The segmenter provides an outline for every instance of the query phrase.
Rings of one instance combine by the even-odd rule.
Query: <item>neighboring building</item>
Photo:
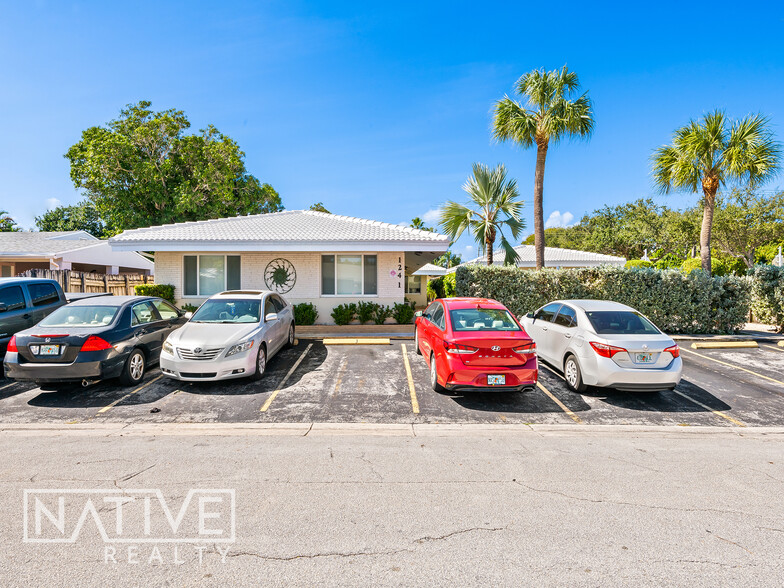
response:
[[[426,306],[428,302],[427,297],[427,283],[432,279],[445,275],[448,271],[444,268],[430,263],[424,264],[424,266],[407,276],[406,287],[406,298],[415,304],[417,308],[422,308]]]
[[[155,251],[155,283],[174,285],[177,303],[200,304],[204,299],[220,291],[235,289],[270,289],[281,294],[292,303],[311,302],[318,308],[320,324],[331,323],[331,311],[336,305],[367,299],[386,306],[404,302],[408,276],[445,252],[449,244],[448,237],[436,233],[381,222],[306,210],[282,212],[181,223],[126,231],[110,239],[109,243],[114,251]]]
[[[0,232],[0,277],[12,277],[31,269],[71,270],[104,274],[136,274],[151,275],[154,266],[152,262],[138,253],[113,251],[107,241],[99,239],[83,231],[45,232]]]
[[[545,267],[562,269],[569,268],[582,268],[609,265],[623,266],[626,262],[626,258],[584,251],[549,247],[545,247]],[[526,269],[534,269],[536,265],[535,247],[531,245],[520,245],[514,248],[520,257],[517,266]],[[493,265],[504,265],[505,252],[501,250],[496,250],[493,256]],[[486,266],[486,256],[481,256],[460,265],[480,264]],[[449,272],[455,271],[452,267]]]

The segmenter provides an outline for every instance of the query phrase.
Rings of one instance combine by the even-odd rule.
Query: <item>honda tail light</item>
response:
[[[591,346],[599,356],[603,357],[612,358],[615,354],[620,353],[627,352],[627,350],[623,348],[597,342],[590,342]]]
[[[444,343],[444,347],[448,353],[455,354],[472,354],[479,350],[474,347],[454,343],[445,341]]]
[[[669,353],[675,358],[679,357],[680,353],[680,350],[678,345],[677,344],[665,349],[664,352],[668,352]]]
[[[513,348],[516,353],[524,355],[530,355],[536,353],[536,346],[535,342],[531,341],[520,346]]]
[[[7,352],[18,352],[18,349],[16,343],[16,338],[14,334],[9,341],[7,345]]]
[[[88,337],[85,341],[80,350],[82,352],[100,351],[110,349],[112,346],[108,342],[101,338],[93,335]]]

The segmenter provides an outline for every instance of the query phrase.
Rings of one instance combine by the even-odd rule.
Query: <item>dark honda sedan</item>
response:
[[[99,380],[118,377],[123,385],[135,385],[141,381],[148,365],[158,362],[163,342],[170,333],[187,322],[188,315],[160,298],[133,296],[119,296],[80,300],[59,308],[31,328],[17,333],[9,342],[4,364],[6,376],[17,381],[32,381],[44,387],[55,388],[78,382],[84,386]]]

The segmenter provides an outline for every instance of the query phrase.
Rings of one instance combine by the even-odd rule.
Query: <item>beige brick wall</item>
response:
[[[403,276],[397,277],[397,266],[404,267],[405,253],[381,252],[368,251],[363,253],[378,255],[378,296],[321,296],[321,252],[310,253],[290,252],[278,253],[250,252],[227,252],[226,255],[241,255],[241,286],[246,289],[266,289],[263,273],[268,263],[274,259],[281,257],[292,263],[297,274],[297,280],[291,291],[282,295],[293,304],[308,302],[313,303],[317,308],[319,313],[318,324],[329,324],[333,323],[330,313],[336,305],[363,299],[390,306],[404,301],[405,284]],[[156,252],[155,257],[155,281],[160,284],[172,284],[175,288],[175,297],[178,304],[190,304],[199,305],[205,298],[183,297],[183,255],[216,255],[211,252]]]

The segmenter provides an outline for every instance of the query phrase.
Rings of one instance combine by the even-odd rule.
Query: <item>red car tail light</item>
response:
[[[18,352],[18,349],[16,343],[16,338],[14,334],[9,341],[7,345],[7,352]]]
[[[620,353],[627,352],[626,349],[602,343],[596,342],[590,342],[591,347],[593,348],[598,355],[603,357],[612,358],[615,354]]]
[[[444,341],[444,347],[448,353],[457,354],[472,354],[479,350],[478,349],[470,346]]]
[[[535,342],[531,341],[520,346],[513,348],[516,353],[525,355],[534,354],[536,353],[536,346]]]
[[[108,342],[101,338],[97,336],[89,336],[81,347],[80,352],[100,351],[108,349],[112,347]]]
[[[675,358],[679,357],[680,353],[680,350],[678,345],[677,344],[665,349],[664,352],[668,352],[669,353]]]

